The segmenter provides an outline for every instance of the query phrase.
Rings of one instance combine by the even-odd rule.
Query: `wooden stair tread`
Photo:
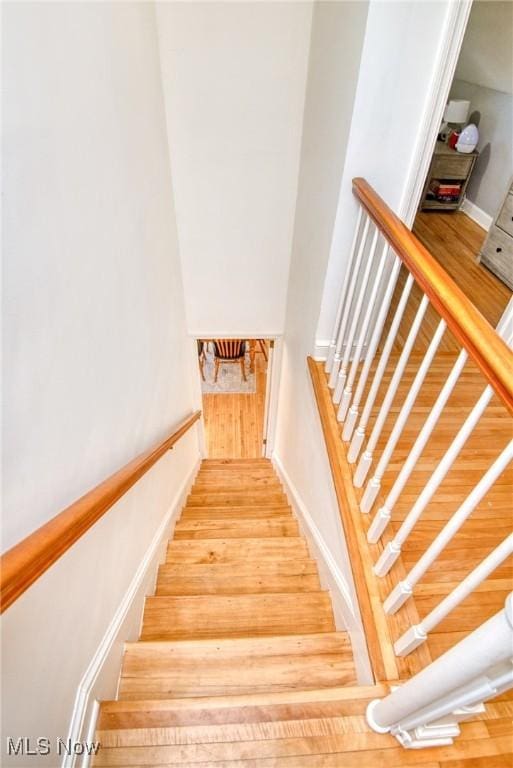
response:
[[[342,708],[351,708],[356,700],[366,703],[377,697],[389,694],[389,684],[379,683],[374,685],[364,686],[336,686],[328,688],[282,692],[272,691],[265,693],[239,694],[226,696],[183,698],[126,700],[128,699],[106,700],[102,702],[98,723],[107,728],[107,723],[102,723],[102,718],[109,715],[144,711],[153,712],[167,712],[171,715],[182,712],[197,713],[195,717],[201,717],[203,713],[216,712],[225,709],[232,710],[236,706],[243,711],[247,708],[274,706],[303,706],[327,703],[336,703]]]
[[[285,495],[283,488],[277,481],[265,484],[257,484],[254,480],[242,481],[231,481],[226,479],[222,481],[196,484],[190,492],[189,499],[194,500],[196,497],[217,494],[228,495],[241,494],[250,495],[257,498],[275,494],[280,494]]]
[[[312,652],[329,653],[351,648],[347,632],[332,631],[328,632],[287,635],[279,635],[261,638],[255,637],[202,640],[198,639],[169,642],[126,642],[125,653],[134,657],[146,658],[154,661],[156,657],[165,657],[167,663],[172,663],[172,659],[195,658],[229,658],[233,655],[249,659],[255,656],[270,655],[282,655],[287,652],[293,655],[311,654]]]
[[[283,491],[259,490],[254,489],[249,491],[231,491],[211,491],[194,493],[189,495],[187,499],[187,506],[204,506],[208,505],[217,506],[251,506],[255,505],[266,506],[274,506],[287,505],[287,498]]]
[[[171,541],[168,547],[166,562],[203,563],[230,562],[234,563],[251,560],[302,559],[309,556],[305,541],[300,537],[290,537],[276,538],[271,537],[263,538],[227,539],[192,540],[188,541],[178,540]]]
[[[421,764],[426,768],[438,768],[442,765],[448,768],[511,768],[511,740],[510,735],[490,739],[485,724],[470,722],[462,724],[462,734],[450,748],[440,747],[417,751],[414,756],[402,747],[388,734],[378,734],[361,729],[361,720],[357,719],[352,727],[348,717],[347,730],[343,733],[335,732],[328,736],[295,735],[288,738],[265,738],[265,731],[262,738],[249,741],[224,741],[216,743],[115,748],[101,749],[94,763],[95,766],[151,766],[157,768],[171,764],[195,765],[199,768],[274,768],[316,768],[320,766],[324,768],[412,768]]]
[[[273,470],[269,468],[256,468],[239,469],[227,472],[223,470],[212,469],[199,471],[196,477],[195,484],[214,482],[222,479],[224,483],[229,479],[234,481],[250,479],[254,479],[258,481],[264,481],[280,482]]]
[[[316,572],[306,574],[288,575],[278,574],[272,577],[268,575],[259,577],[254,575],[243,576],[239,575],[235,579],[233,573],[227,576],[221,574],[216,577],[212,575],[196,577],[192,576],[166,575],[166,571],[160,571],[157,581],[156,595],[223,595],[246,594],[316,592],[320,590],[319,578]],[[292,563],[297,561],[284,561]]]
[[[243,638],[168,642],[142,642],[127,644],[123,664],[120,691],[120,698],[138,698],[180,696],[198,696],[280,690],[318,688],[356,682],[350,642],[346,633],[324,632],[319,634]]]
[[[264,459],[206,459],[202,461],[201,467],[201,471],[207,471],[212,469],[226,471],[224,472],[236,471],[239,469],[264,468],[274,471],[270,459]]]
[[[225,473],[215,474],[199,475],[196,479],[194,486],[191,492],[196,492],[200,489],[215,489],[219,486],[229,487],[228,489],[238,489],[241,487],[264,489],[278,489],[283,490],[281,483],[274,475],[266,471],[265,474],[251,473],[236,473],[234,477],[226,477]]]
[[[260,519],[276,517],[281,517],[287,514],[292,514],[289,505],[257,506],[222,506],[222,507],[202,505],[198,506],[185,506],[180,519],[230,519],[234,520],[243,519]]]
[[[257,562],[238,563],[235,574],[232,563],[186,563],[174,564],[166,563],[160,566],[157,579],[156,594],[178,595],[183,594],[252,594],[266,592],[288,592],[319,591],[320,587],[317,567],[313,559],[285,559],[274,562],[256,563]]]
[[[231,563],[163,563],[159,569],[159,573],[163,575],[191,578],[233,579],[240,577],[246,578],[253,576],[260,579],[268,575],[272,577],[281,575],[286,576],[317,574],[317,566],[314,560],[307,556],[306,558],[286,559],[260,563],[246,562],[239,563],[235,574]]]
[[[234,595],[180,596],[159,596],[147,598],[144,613],[141,640],[215,637],[233,637],[249,635],[261,635],[321,632],[331,632],[335,629],[330,598],[326,592],[304,592],[300,593]]]
[[[174,535],[175,540],[184,539],[259,538],[293,536],[297,537],[299,533],[297,522],[290,515],[264,520],[216,520],[212,519],[206,520],[179,520],[175,526]]]

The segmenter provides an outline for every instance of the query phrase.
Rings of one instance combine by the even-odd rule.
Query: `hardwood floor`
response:
[[[486,234],[484,230],[462,212],[449,213],[419,212],[415,220],[413,231],[490,323],[495,327],[512,294],[511,290],[483,265],[476,263],[476,257]],[[402,349],[422,297],[420,289],[414,285],[397,337],[395,348],[397,352]],[[415,346],[416,351],[425,351],[431,340],[440,319],[436,311],[429,306],[418,334]],[[450,332],[446,331],[440,345],[440,351],[453,353],[459,350],[459,345]],[[406,279],[406,271],[402,269],[392,303],[392,308],[396,307]]]
[[[261,350],[257,347],[255,358],[256,392],[251,394],[244,393],[236,394],[203,394],[203,410],[208,458],[257,458],[262,456],[263,433],[267,364]]]
[[[460,212],[451,213],[435,213],[419,212],[415,220],[413,231],[490,323],[495,326],[512,293],[510,289],[483,265],[475,261],[486,235],[485,231],[464,213]]]

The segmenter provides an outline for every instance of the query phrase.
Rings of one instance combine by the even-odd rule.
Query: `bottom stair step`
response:
[[[136,699],[196,697],[242,694],[300,689],[311,689],[349,685],[355,683],[355,674],[349,637],[344,631],[319,634],[293,635],[271,637],[172,642],[143,642],[127,644],[123,663],[119,694],[121,699]]]
[[[145,606],[141,640],[169,640],[178,639],[232,637],[325,632],[333,632],[335,628],[330,597],[327,592],[313,592],[270,594],[185,596],[172,597],[166,596],[148,597]]]
[[[262,693],[239,694],[227,696],[211,696],[191,698],[153,699],[102,701],[97,726],[99,731],[145,728],[173,727],[204,724],[208,725],[239,722],[255,722],[329,716],[364,715],[369,700],[386,696],[390,689],[385,683],[372,686],[348,686],[317,689],[302,689],[283,692],[270,691]]]
[[[384,686],[362,688],[333,689],[328,692],[312,690],[310,698],[306,692],[278,697],[226,697],[225,701],[210,699],[191,700],[191,707],[185,702],[163,702],[160,707],[152,707],[153,702],[133,702],[133,710],[124,710],[114,701],[102,705],[97,736],[102,745],[94,762],[94,766],[165,765],[170,764],[224,766],[226,761],[250,761],[262,759],[290,758],[292,768],[295,757],[317,756],[315,765],[323,765],[330,752],[334,760],[330,765],[346,766],[344,752],[351,752],[350,767],[404,764],[396,759],[400,749],[392,736],[373,733],[366,724],[363,715],[367,704],[371,699],[385,695]],[[365,763],[367,749],[376,749],[377,762]],[[152,725],[143,726],[141,717],[148,718]],[[354,751],[364,752],[356,761]],[[389,751],[392,759],[384,760]]]

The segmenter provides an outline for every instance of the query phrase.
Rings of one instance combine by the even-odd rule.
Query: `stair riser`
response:
[[[159,575],[157,582],[156,596],[205,595],[225,595],[258,594],[313,592],[321,590],[318,575],[312,575],[265,577],[260,579],[253,577],[232,579],[229,581],[225,579],[217,581],[213,579],[208,580],[203,578],[195,579],[190,579],[175,577],[169,578]]]
[[[265,491],[264,492],[230,493],[224,491],[218,493],[212,492],[206,493],[190,494],[186,502],[188,507],[201,506],[224,506],[228,507],[235,506],[259,506],[266,507],[287,506],[288,502],[285,494]]]
[[[325,592],[313,593],[302,593],[300,601],[295,594],[188,597],[149,597],[146,601],[141,638],[145,640],[165,640],[197,638],[211,638],[298,634],[335,631],[330,598]]]
[[[299,532],[297,523],[292,519],[288,521],[268,522],[256,521],[243,524],[238,521],[236,525],[224,522],[214,525],[213,523],[197,526],[180,521],[175,527],[174,540],[187,539],[209,539],[246,538],[287,537],[297,537]]]
[[[264,539],[228,539],[224,540],[214,539],[203,541],[190,540],[186,542],[182,541],[173,541],[169,544],[166,561],[170,563],[240,563],[255,561],[259,563],[266,561],[274,562],[278,559],[298,559],[303,560],[309,556],[305,542],[300,538],[290,537],[277,538],[269,537]]]
[[[243,507],[239,506],[228,507],[204,506],[186,506],[181,515],[180,520],[199,519],[225,519],[237,521],[244,519],[264,519],[289,515],[292,519],[293,517],[289,506],[251,507],[247,506]]]

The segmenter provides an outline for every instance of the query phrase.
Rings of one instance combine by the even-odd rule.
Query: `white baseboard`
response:
[[[314,346],[313,359],[317,362],[322,362],[327,361],[329,349],[331,342],[330,340],[323,340],[317,339]],[[367,340],[363,346],[361,354],[361,359],[364,359],[368,346]],[[352,347],[354,351],[358,344],[353,343]],[[353,360],[353,353],[351,353],[350,360]],[[341,349],[345,350],[345,343]]]
[[[330,340],[320,340],[316,339],[314,348],[313,359],[318,362],[322,362],[326,360],[328,356],[329,347],[331,342]]]
[[[346,630],[350,636],[358,682],[361,686],[375,683],[374,682],[363,629],[358,608],[354,606],[349,585],[341,569],[337,563],[314,520],[308,510],[278,455],[273,453],[272,462],[283,484],[292,507],[298,519],[299,524],[319,567],[319,573],[322,586],[330,592],[334,612],[336,628]]]
[[[110,676],[113,670],[118,680],[124,642],[126,638],[125,629],[128,623],[140,625],[145,596],[153,591],[157,567],[162,558],[166,543],[171,534],[173,526],[184,504],[200,465],[200,458],[182,483],[152,540],[92,659],[77,689],[68,736],[72,743],[88,741],[90,743],[94,738],[99,707],[99,703],[92,693],[108,667]],[[75,755],[65,755],[61,768],[74,768],[77,764],[77,759],[81,759],[81,768],[86,768],[89,764],[89,754],[79,758]]]
[[[494,218],[488,214],[467,198],[465,198],[461,206],[460,210],[465,213],[480,226],[487,231],[490,229]]]

